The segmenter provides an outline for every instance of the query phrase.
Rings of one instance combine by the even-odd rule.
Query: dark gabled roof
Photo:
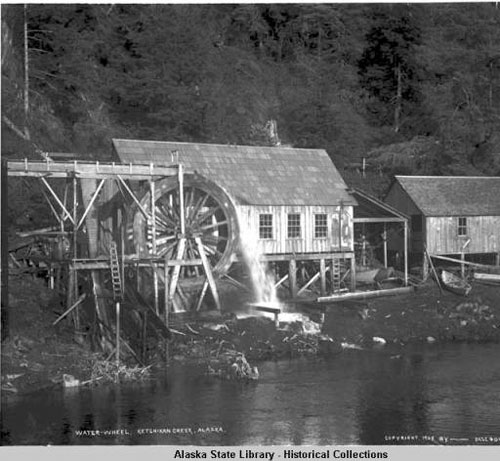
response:
[[[424,215],[429,216],[500,216],[500,177],[457,177],[419,176],[396,176],[396,180],[407,193]]]
[[[184,165],[187,172],[196,172],[220,185],[235,199],[242,205],[337,205],[341,203],[347,205],[356,205],[355,200],[348,194],[346,184],[333,164],[326,151],[317,149],[301,149],[282,147],[265,147],[224,145],[113,139],[113,145],[121,161],[125,163],[151,163],[162,165],[179,162]]]
[[[354,210],[354,222],[404,222],[410,220],[407,216],[390,205],[359,189],[353,189],[351,193],[357,201],[358,205]]]

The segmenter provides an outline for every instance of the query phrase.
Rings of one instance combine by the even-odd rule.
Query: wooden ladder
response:
[[[332,261],[332,272],[331,276],[332,284],[332,292],[336,292],[340,291],[341,287],[341,262],[339,258],[334,258]]]
[[[110,265],[112,281],[113,293],[113,298],[116,300],[121,300],[123,296],[123,290],[119,263],[117,247],[115,241],[111,241],[110,248]]]

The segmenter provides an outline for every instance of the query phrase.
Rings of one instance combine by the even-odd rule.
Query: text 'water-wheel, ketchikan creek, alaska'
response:
[[[141,206],[135,205],[131,208],[127,221],[127,236],[129,249],[141,257],[168,258],[168,260],[185,261],[186,265],[176,267],[171,273],[173,278],[178,278],[178,285],[186,287],[196,285],[206,277],[203,266],[198,264],[190,265],[206,256],[212,272],[215,277],[225,274],[231,265],[231,258],[237,247],[238,233],[238,223],[236,210],[227,193],[213,182],[197,174],[185,174],[183,178],[182,195],[178,177],[172,177],[156,182],[154,190],[154,212],[152,212],[151,191],[146,192],[139,202]],[[184,213],[181,213],[181,202],[183,202]],[[156,236],[156,242],[152,241],[154,232]],[[200,244],[204,254],[200,254]],[[180,223],[184,220],[184,226]]]

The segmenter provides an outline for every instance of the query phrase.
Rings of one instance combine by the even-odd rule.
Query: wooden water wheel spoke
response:
[[[174,235],[166,235],[168,236],[157,237],[156,244],[158,245],[162,245],[169,241],[178,238]]]
[[[222,236],[204,235],[202,238],[203,243],[213,245],[211,246],[216,246],[220,243],[228,241],[227,237]]]
[[[226,220],[224,221],[222,221],[200,227],[199,230],[202,231],[203,231],[220,227],[226,225],[228,221]]]
[[[203,193],[205,194],[201,196],[198,201],[195,205],[191,210],[188,210],[188,215],[187,220],[191,222],[194,218],[205,205],[207,200],[211,197],[208,193]]]
[[[180,215],[176,209],[170,206],[170,204],[164,201],[160,202],[157,202],[157,208],[159,208],[167,219],[169,219],[174,226],[179,224]]]
[[[207,221],[213,216],[215,215],[218,210],[222,210],[219,205],[204,212],[197,217],[193,221],[196,225],[200,226]]]
[[[167,255],[169,256],[169,258],[175,253],[178,242],[176,241],[175,243],[168,245],[158,250],[157,248],[157,256],[160,257]],[[171,254],[170,251],[170,250],[172,250]]]
[[[192,207],[192,205],[194,198],[196,192],[194,188],[189,188],[187,192],[186,191],[185,209],[188,210]]]
[[[141,211],[141,207],[152,217],[150,192],[146,192],[140,201],[140,206],[136,206],[131,209],[127,218],[127,233],[134,252],[144,257],[165,257],[184,260],[186,264],[185,268],[171,269],[179,279],[181,285],[184,278],[206,275],[206,267],[193,265],[188,262],[202,259],[201,250],[215,276],[225,273],[231,264],[231,257],[235,250],[238,232],[237,225],[237,214],[231,200],[223,190],[212,182],[200,176],[185,174],[183,184],[184,210],[180,209],[180,191],[177,177],[172,177],[159,181],[154,189],[155,222],[148,221]],[[181,234],[181,214],[184,215],[183,234]],[[182,252],[179,245],[182,241]],[[153,234],[153,226],[157,232]]]
[[[161,206],[157,206],[156,209],[156,215],[157,223],[161,223],[167,227],[174,228],[175,228],[177,224],[174,218],[165,213]]]
[[[210,246],[203,244],[203,247],[206,252],[213,256],[222,256],[223,253],[222,253],[215,247]]]

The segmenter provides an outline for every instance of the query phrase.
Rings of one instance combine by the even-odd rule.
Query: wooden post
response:
[[[321,296],[325,296],[326,294],[326,263],[324,258],[320,258],[320,282],[321,286],[320,290]]]
[[[461,262],[462,260],[461,267],[461,275],[462,279],[465,278],[465,263],[464,265],[465,258],[465,254],[463,250],[460,255],[461,255]]]
[[[143,315],[143,319],[142,340],[142,359],[144,363],[146,362],[147,348],[147,329],[148,317],[148,313],[146,310]]]
[[[139,263],[136,263],[136,288],[137,292],[140,292],[140,285],[141,287],[140,278],[140,268]]]
[[[152,255],[156,255],[157,250],[156,233],[156,217],[155,194],[155,183],[153,180],[149,180],[150,186],[151,204],[150,202],[151,210],[151,221],[152,243]]]
[[[159,315],[159,289],[158,276],[155,263],[153,263],[153,273],[154,293],[154,306],[156,314]]]
[[[404,221],[404,282],[405,286],[408,286],[408,225],[407,221]]]
[[[424,247],[424,250],[429,262],[430,267],[435,278],[437,284],[442,295],[443,291],[439,278],[439,277],[433,263],[430,255],[427,251],[426,247]]]
[[[176,264],[173,270],[172,277],[170,281],[169,291],[170,295],[170,299],[174,300],[175,293],[180,273],[181,266]],[[182,260],[184,256],[186,244],[186,239],[183,237],[181,237],[178,244],[176,258],[177,261]],[[174,301],[172,306],[175,306]]]
[[[195,241],[197,245],[198,251],[200,255],[207,279],[213,295],[216,306],[219,311],[221,310],[221,306],[215,281],[209,262],[204,250],[202,242],[200,237],[195,237]]]
[[[429,275],[429,266],[427,257],[425,252],[425,250],[423,254],[422,271],[422,276],[424,281],[427,280],[427,279]]]
[[[198,311],[200,310],[202,303],[209,285],[208,281],[208,277],[206,277],[204,282],[195,310]]]
[[[77,251],[77,209],[78,205],[77,198],[77,179],[75,176],[73,179],[73,259],[76,259],[78,254]],[[72,300],[76,300],[78,297],[78,275],[76,269],[72,268],[74,272],[73,277],[73,287],[72,285],[73,294]],[[79,330],[80,327],[79,310],[78,306],[74,311],[75,326],[75,330]]]
[[[499,266],[500,266],[500,250],[496,255],[496,265]]]
[[[293,299],[296,295],[297,293],[297,289],[296,268],[297,270],[296,264],[296,260],[292,258],[289,262],[289,283],[290,295]]]
[[[120,303],[121,302],[117,301],[115,306],[116,308],[116,363],[117,367],[119,366],[120,362]]]
[[[164,262],[164,322],[166,327],[168,328],[169,322],[170,303],[169,280],[168,257],[169,256],[165,255]],[[165,361],[168,362],[168,358],[169,350],[168,340],[165,340]]]
[[[384,261],[384,267],[386,268],[388,267],[388,263],[387,244],[387,234],[386,223],[384,223],[383,239],[383,243]]]
[[[356,289],[356,266],[354,254],[353,254],[350,260],[351,271],[350,278],[350,287],[352,292],[354,292]]]
[[[180,163],[178,167],[179,187],[179,191],[180,213],[180,228],[182,236],[184,237],[185,231],[185,221],[184,198],[184,189],[183,191],[184,178],[183,167]]]

